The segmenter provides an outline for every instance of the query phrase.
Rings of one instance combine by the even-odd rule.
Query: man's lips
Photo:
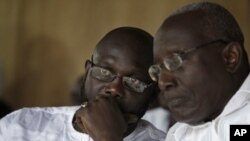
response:
[[[178,97],[176,98],[172,98],[167,100],[167,101],[169,108],[177,108],[183,106],[183,104],[188,100],[185,98]]]
[[[172,109],[172,108],[176,108],[180,107],[184,105],[184,103],[188,101],[188,98],[184,96],[176,96],[176,94],[166,93],[162,93],[161,99],[162,97],[165,104],[166,103],[167,103],[168,107]]]

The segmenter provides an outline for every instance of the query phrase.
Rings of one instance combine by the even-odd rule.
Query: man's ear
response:
[[[236,71],[239,67],[241,63],[242,57],[242,51],[243,53],[241,45],[237,42],[232,42],[228,44],[223,50],[222,54],[225,66],[227,71],[231,72],[232,73]]]
[[[85,72],[89,72],[88,71],[91,67],[92,64],[90,60],[86,60],[85,63]]]

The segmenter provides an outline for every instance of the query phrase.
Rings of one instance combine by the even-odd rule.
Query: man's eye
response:
[[[111,74],[112,73],[108,70],[102,68],[100,71],[102,75],[107,76]]]

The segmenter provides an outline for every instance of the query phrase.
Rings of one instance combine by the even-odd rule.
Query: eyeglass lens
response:
[[[99,67],[97,66],[93,66],[91,72],[92,76],[97,79],[101,81],[110,82],[114,80],[117,76],[117,75],[112,72],[111,71],[104,68]],[[138,92],[140,93],[144,91],[144,90],[147,86],[147,84],[137,79],[126,76],[123,76],[122,79],[123,85],[128,88],[136,92]]]

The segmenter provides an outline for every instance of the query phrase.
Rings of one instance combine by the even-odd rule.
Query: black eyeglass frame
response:
[[[143,81],[132,77],[126,76],[120,76],[115,73],[112,71],[108,69],[103,67],[96,64],[92,61],[94,59],[90,58],[92,59],[87,61],[89,61],[90,64],[91,62],[91,68],[96,67],[107,70],[111,72],[113,76],[112,79],[108,80],[102,80],[93,75],[92,72],[90,72],[92,77],[93,77],[98,80],[104,82],[111,82],[116,78],[121,78],[123,83],[123,85],[123,86],[129,90],[130,90],[137,93],[142,93],[148,88],[151,86],[152,86],[153,82],[147,83]],[[143,91],[137,91],[132,88],[131,88],[125,84],[124,83],[125,83],[123,77],[126,77],[138,80],[139,81],[143,84]]]

